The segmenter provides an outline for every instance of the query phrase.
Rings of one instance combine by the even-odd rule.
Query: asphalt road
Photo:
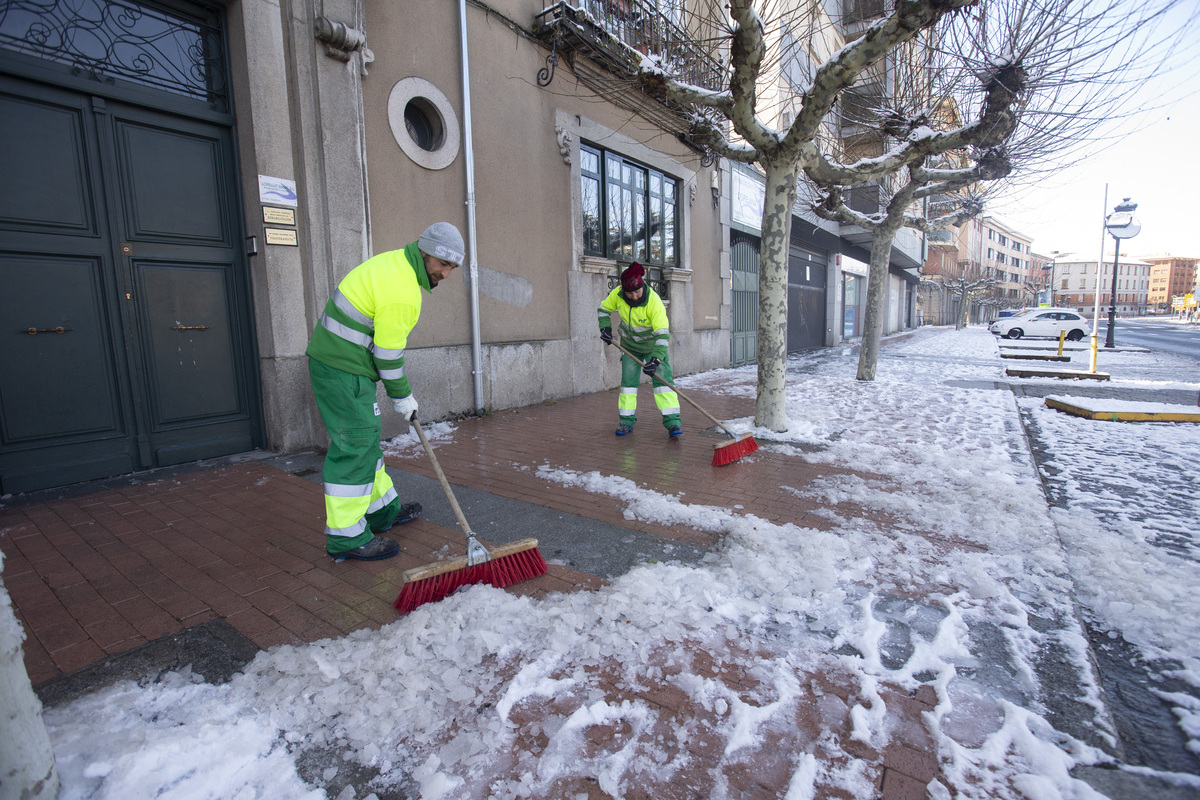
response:
[[[1115,338],[1117,342],[1142,346],[1151,349],[1179,354],[1200,361],[1200,325],[1183,323],[1160,317],[1144,317],[1128,319],[1117,319],[1115,326]],[[1107,319],[1103,317],[1098,332],[1101,348],[1107,340]]]

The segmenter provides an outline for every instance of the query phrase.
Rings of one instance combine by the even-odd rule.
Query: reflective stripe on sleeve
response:
[[[388,360],[395,360],[403,357],[405,353],[405,349],[395,349],[381,348],[376,345],[374,349],[374,354],[377,359]]]
[[[338,289],[334,293],[332,299],[337,308],[338,308],[353,320],[373,330],[374,328],[374,320],[370,317],[358,310],[348,298]]]
[[[319,324],[332,334],[353,344],[368,348],[372,346],[372,338],[369,334],[358,331],[331,318],[327,314],[323,314]]]

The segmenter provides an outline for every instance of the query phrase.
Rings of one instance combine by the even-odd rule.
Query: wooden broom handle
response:
[[[449,483],[418,420],[414,417],[410,422],[415,429],[438,478],[446,497],[450,504],[460,526],[465,534],[471,535],[472,532],[463,512],[456,499]]]
[[[654,378],[670,388],[691,405],[699,411],[712,422],[720,427],[732,438],[737,439],[738,437],[719,420],[709,413],[681,391],[668,380],[655,374]],[[630,358],[640,366],[644,366],[644,363],[634,355],[625,349],[614,340],[611,344],[624,354]]]

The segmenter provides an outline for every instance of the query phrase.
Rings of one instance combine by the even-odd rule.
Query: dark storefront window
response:
[[[843,291],[844,323],[843,338],[850,338],[858,336],[860,323],[859,296],[863,287],[864,279],[858,276],[847,274],[843,275]]]

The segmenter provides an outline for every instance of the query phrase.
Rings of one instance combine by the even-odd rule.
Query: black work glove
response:
[[[605,344],[608,345],[612,344],[613,340],[612,330],[611,327],[600,328],[600,337]]]
[[[658,367],[661,362],[658,358],[652,357],[644,362],[642,370],[644,374],[653,377],[655,374]]]

